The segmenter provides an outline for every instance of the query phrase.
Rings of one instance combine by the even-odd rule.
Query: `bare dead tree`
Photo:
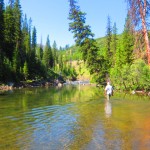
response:
[[[136,27],[142,26],[142,31],[144,39],[146,49],[146,53],[147,57],[148,65],[150,65],[150,44],[148,36],[147,23],[148,25],[148,18],[150,15],[150,0],[126,0],[128,4],[129,8],[128,7],[132,20]]]

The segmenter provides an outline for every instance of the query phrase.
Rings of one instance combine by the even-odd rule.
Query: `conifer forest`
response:
[[[51,45],[49,34],[47,37],[46,43],[42,43],[42,38],[41,43],[37,43],[37,29],[32,23],[32,19],[27,17],[27,14],[23,13],[19,0],[9,1],[7,7],[4,3],[4,0],[0,0],[0,83],[16,82],[32,80],[46,80],[48,79],[53,80],[57,78],[61,75],[64,80],[77,80],[82,68],[80,65],[80,72],[76,70],[76,66],[71,65],[74,60],[78,62],[83,61],[83,65],[86,67],[90,74],[90,78],[91,82],[95,82],[99,85],[104,85],[109,79],[113,84],[116,89],[132,90],[130,89],[150,90],[150,46],[149,42],[150,34],[149,30],[150,4],[149,0],[144,0],[140,1],[136,0],[127,0],[128,10],[125,20],[124,29],[121,34],[117,34],[117,22],[112,23],[111,14],[106,18],[107,22],[106,27],[106,36],[95,39],[90,26],[86,24],[86,12],[82,12],[78,3],[77,0],[69,0],[68,5],[69,5],[68,18],[69,22],[68,28],[75,40],[75,45],[70,46],[66,45],[63,49],[62,47],[58,48],[55,40]]]

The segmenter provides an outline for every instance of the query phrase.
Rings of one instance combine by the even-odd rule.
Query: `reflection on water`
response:
[[[112,112],[111,104],[109,99],[106,99],[105,102],[105,113],[107,118],[109,118],[111,116]]]
[[[102,91],[92,86],[86,86],[80,85],[80,91],[78,86],[65,86],[61,88],[51,88],[25,89],[16,91],[0,96],[0,149],[6,149],[45,150],[92,150],[102,150],[139,149],[150,150],[150,102],[148,97],[141,97],[128,95],[116,94],[109,100],[106,100]]]

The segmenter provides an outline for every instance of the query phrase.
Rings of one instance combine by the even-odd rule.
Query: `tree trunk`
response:
[[[138,0],[138,2],[140,10],[140,14],[142,22],[142,28],[144,36],[145,43],[146,47],[146,51],[148,63],[149,66],[150,64],[150,45],[148,35],[146,24],[146,19],[145,21],[146,14],[146,10],[147,4],[146,0],[144,0],[144,4],[142,7],[142,3],[141,0]]]
[[[145,23],[144,24],[142,19],[142,23],[144,36],[146,47],[146,51],[148,63],[149,66],[150,64],[150,47],[149,42],[148,35]]]

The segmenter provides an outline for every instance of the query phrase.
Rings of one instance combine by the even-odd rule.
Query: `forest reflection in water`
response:
[[[0,96],[0,149],[11,149],[42,150],[40,149],[49,150],[92,150],[103,150],[138,149],[142,149],[146,150],[150,149],[150,101],[149,97],[133,95],[121,93],[116,93],[108,100],[105,99],[103,91],[93,86],[81,85],[75,86],[65,86],[61,88],[38,88],[18,90]]]

